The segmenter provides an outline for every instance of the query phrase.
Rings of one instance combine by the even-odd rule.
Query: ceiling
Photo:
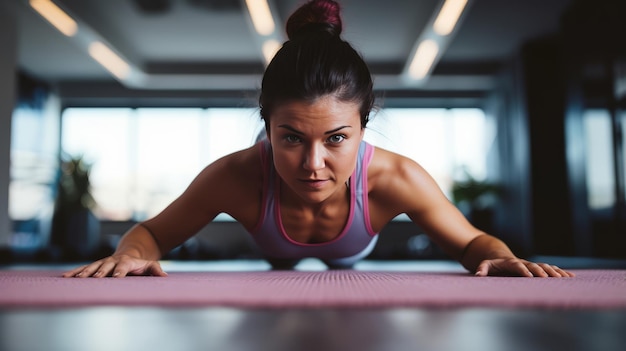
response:
[[[106,43],[129,62],[146,79],[118,82],[130,90],[153,90],[214,91],[251,90],[258,88],[264,64],[258,37],[255,33],[242,0],[53,0],[77,20],[80,30],[86,31]],[[512,57],[526,41],[558,31],[560,16],[572,0],[471,0],[459,24],[447,43],[431,75],[419,84],[411,84],[399,78],[416,42],[441,6],[441,0],[340,0],[343,9],[344,27],[343,37],[359,51],[370,66],[375,79],[375,87],[380,90],[425,91],[477,91],[489,89],[493,83],[493,75],[501,65]],[[116,78],[91,58],[81,37],[66,37],[56,30],[28,6],[28,0],[4,0],[7,10],[15,12],[18,34],[18,62],[20,70],[33,77],[57,85],[76,85],[80,86],[116,83]],[[274,0],[270,3],[281,29],[290,13],[304,0]],[[278,40],[285,39],[279,31]]]

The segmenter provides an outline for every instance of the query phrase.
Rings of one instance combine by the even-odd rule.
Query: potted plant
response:
[[[97,248],[99,241],[99,222],[92,211],[96,204],[91,192],[90,172],[92,165],[86,162],[82,156],[74,157],[66,155],[61,161],[57,183],[55,204],[52,223],[50,244],[61,251],[67,257],[80,259],[88,257]]]
[[[465,169],[465,179],[461,181],[454,181],[452,189],[452,195],[453,201],[475,226],[486,231],[491,231],[493,214],[493,204],[497,195],[501,192],[500,185],[486,181],[478,181],[470,174]]]

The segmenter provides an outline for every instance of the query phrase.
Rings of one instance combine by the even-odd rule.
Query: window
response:
[[[13,229],[10,245],[15,248],[27,248],[36,247],[46,242],[47,237],[38,233],[45,233],[49,223],[49,218],[53,210],[54,189],[57,176],[59,141],[59,133],[58,99],[47,97],[40,105],[20,104],[12,114],[10,155],[11,159],[9,191],[9,216],[12,221]]]
[[[624,190],[623,188],[624,193],[622,194],[623,198],[626,198],[626,109],[622,108],[620,111],[619,117],[621,126],[621,133],[622,143],[621,147],[623,159],[622,160],[622,167],[623,175],[622,173],[623,178],[622,182],[625,186]]]
[[[450,196],[450,191],[455,180],[463,179],[465,171],[478,180],[484,180],[487,175],[487,154],[495,136],[495,128],[491,128],[482,110],[478,109],[439,109],[397,108],[399,109],[385,109],[373,118],[369,125],[364,138],[373,144],[413,159],[425,168],[437,182],[447,196]]]
[[[613,142],[611,122],[611,118],[609,112],[604,109],[589,109],[584,112],[583,119],[585,134],[586,156],[585,154],[586,166],[586,172],[588,199],[588,205],[590,209],[599,209],[613,207],[616,201],[614,189],[615,189],[615,184],[613,156]]]
[[[11,175],[9,209],[10,217],[15,220],[27,220],[41,216],[45,212],[50,212],[50,200],[53,196],[52,191],[56,176],[58,145],[58,119],[43,110],[26,107],[19,107],[14,112],[12,119],[11,158]]]
[[[96,213],[101,219],[121,220],[149,218],[160,211],[183,191],[192,180],[206,165],[229,153],[251,146],[263,128],[257,109],[227,108],[184,108],[170,109],[154,108],[122,109],[108,108],[69,108],[64,111],[62,118],[62,150],[71,155],[83,155],[92,165],[92,177],[93,193],[98,205]],[[447,195],[450,191],[455,173],[464,168],[477,179],[486,177],[486,154],[493,136],[481,109],[383,109],[373,117],[365,133],[365,139],[375,145],[400,153],[417,161],[430,172]]]
[[[62,118],[62,151],[73,156],[82,155],[92,166],[92,190],[97,203],[96,213],[101,219],[120,220],[140,220],[153,216],[184,191],[193,178],[208,164],[229,153],[252,145],[263,125],[254,109],[222,108],[203,109],[195,108],[164,109],[160,108],[119,109],[111,108],[69,108],[64,111]]]

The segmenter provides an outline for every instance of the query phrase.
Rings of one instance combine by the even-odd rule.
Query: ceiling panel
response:
[[[154,80],[146,80],[146,86],[129,88],[162,89],[239,89],[256,87],[264,65],[259,42],[250,25],[242,0],[53,0],[99,36],[133,64],[151,74],[159,74]],[[474,77],[475,71],[463,72],[463,68],[473,64],[496,64],[507,60],[529,39],[558,31],[560,15],[572,0],[471,0],[467,12],[440,60],[447,65],[458,65],[457,76],[432,77],[422,86],[408,87],[396,76],[405,64],[416,41],[433,15],[440,8],[440,0],[342,0],[345,38],[365,57],[382,89],[457,90],[462,88],[489,89],[489,77]],[[76,38],[64,37],[28,7],[28,0],[3,0],[7,10],[14,12],[18,21],[20,69],[33,76],[53,83],[82,81],[110,83],[116,80],[89,56]],[[303,0],[274,0],[270,2],[278,15],[279,25],[282,29],[286,19]],[[140,4],[148,4],[152,11]]]

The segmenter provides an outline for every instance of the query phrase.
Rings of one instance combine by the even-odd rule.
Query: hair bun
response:
[[[290,40],[299,37],[314,33],[326,33],[335,36],[339,36],[342,31],[342,23],[340,13],[340,6],[336,1],[330,0],[311,0],[296,10],[289,18],[286,25],[286,32]]]

